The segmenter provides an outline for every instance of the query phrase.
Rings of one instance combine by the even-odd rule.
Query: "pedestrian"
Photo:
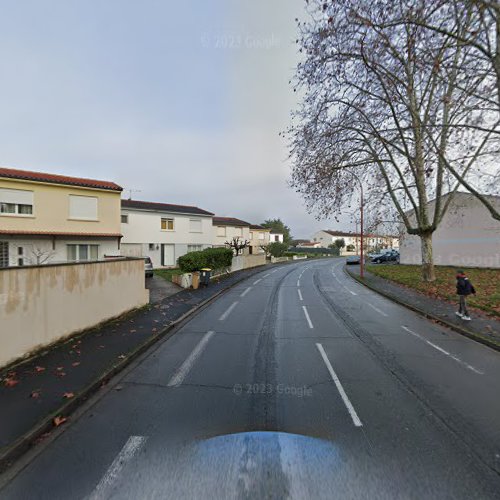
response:
[[[463,271],[459,270],[456,277],[457,281],[456,285],[457,293],[459,297],[459,311],[455,314],[464,320],[468,321],[471,319],[468,312],[467,308],[466,297],[471,294],[475,294],[476,290]]]

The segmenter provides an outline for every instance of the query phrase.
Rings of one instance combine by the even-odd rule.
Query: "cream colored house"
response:
[[[226,243],[236,237],[243,241],[250,241],[250,228],[251,224],[236,218],[224,217],[214,217],[212,222],[213,226],[212,243],[214,247],[227,247]],[[246,248],[243,253],[248,254],[250,248]]]
[[[121,227],[123,236],[122,245],[122,254],[128,256],[149,256],[155,268],[175,266],[179,257],[191,251],[198,251],[212,246],[212,213],[197,207],[162,203],[131,200],[121,200]]]
[[[345,245],[342,251],[344,253],[359,253],[361,243],[361,235],[358,233],[354,233],[342,231],[324,230],[316,232],[313,236],[313,242],[320,243],[321,248],[327,248],[338,239],[344,239]],[[368,233],[363,235],[364,239],[364,249],[368,251],[375,249],[389,248],[398,249],[399,247],[399,241],[398,237],[389,235],[381,235]]]
[[[120,255],[120,199],[122,188],[112,182],[72,177],[0,167],[0,267],[32,265],[61,262],[99,260],[109,256]]]
[[[491,214],[477,198],[470,193],[458,192],[454,195],[449,207],[437,229],[433,234],[433,255],[435,264],[465,267],[483,267],[500,268],[500,222],[492,218]],[[421,265],[421,245],[419,236],[409,235],[405,231],[401,238],[400,253],[400,263]],[[488,200],[496,209],[500,211],[500,196],[487,196]],[[429,202],[429,214],[433,215],[435,200]],[[408,214],[411,221],[414,216],[412,210]]]
[[[250,243],[249,246],[249,254],[261,254],[265,251],[260,247],[267,246],[270,242],[270,229],[263,227],[259,225],[250,225],[249,238]]]

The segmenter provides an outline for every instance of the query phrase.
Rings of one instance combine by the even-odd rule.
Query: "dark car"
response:
[[[360,264],[360,257],[359,255],[356,255],[352,256],[348,256],[346,260],[346,265],[353,265]]]
[[[398,262],[399,260],[399,252],[395,250],[390,250],[383,253],[379,254],[378,254],[372,257],[372,263],[378,263],[395,261]]]
[[[153,275],[153,266],[150,257],[146,257],[144,258],[145,264],[145,274],[146,278],[148,277],[152,277]]]

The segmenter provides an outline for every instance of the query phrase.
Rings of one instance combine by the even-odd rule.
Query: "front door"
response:
[[[175,256],[174,245],[172,244],[162,244],[161,247],[161,262],[162,266],[175,266]]]

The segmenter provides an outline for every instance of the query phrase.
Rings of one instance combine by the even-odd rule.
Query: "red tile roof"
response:
[[[55,236],[78,237],[122,237],[122,234],[118,233],[95,233],[73,232],[44,231],[36,231],[14,230],[6,230],[0,229],[0,234],[11,235],[41,236]]]
[[[22,170],[0,167],[0,178],[7,178],[33,181],[76,186],[117,191],[122,191],[122,187],[112,182],[91,179],[72,177],[54,174]]]
[[[226,217],[213,217],[213,225],[216,226],[246,226],[250,227],[252,225],[249,223],[236,218]]]
[[[134,200],[121,200],[121,204],[122,208],[134,208],[144,210],[167,212],[184,213],[191,214],[212,216],[214,214],[212,213],[194,206],[181,205],[153,202]]]
[[[250,224],[250,229],[256,230],[269,231],[271,231],[267,228],[262,227],[264,226],[258,225],[252,224],[251,226]]]
[[[360,233],[356,233],[341,231],[324,230],[322,231],[331,235],[331,236],[348,237],[360,237],[361,235]],[[382,235],[369,233],[365,233],[364,232],[363,237],[374,238],[398,238],[398,236],[392,235]]]

